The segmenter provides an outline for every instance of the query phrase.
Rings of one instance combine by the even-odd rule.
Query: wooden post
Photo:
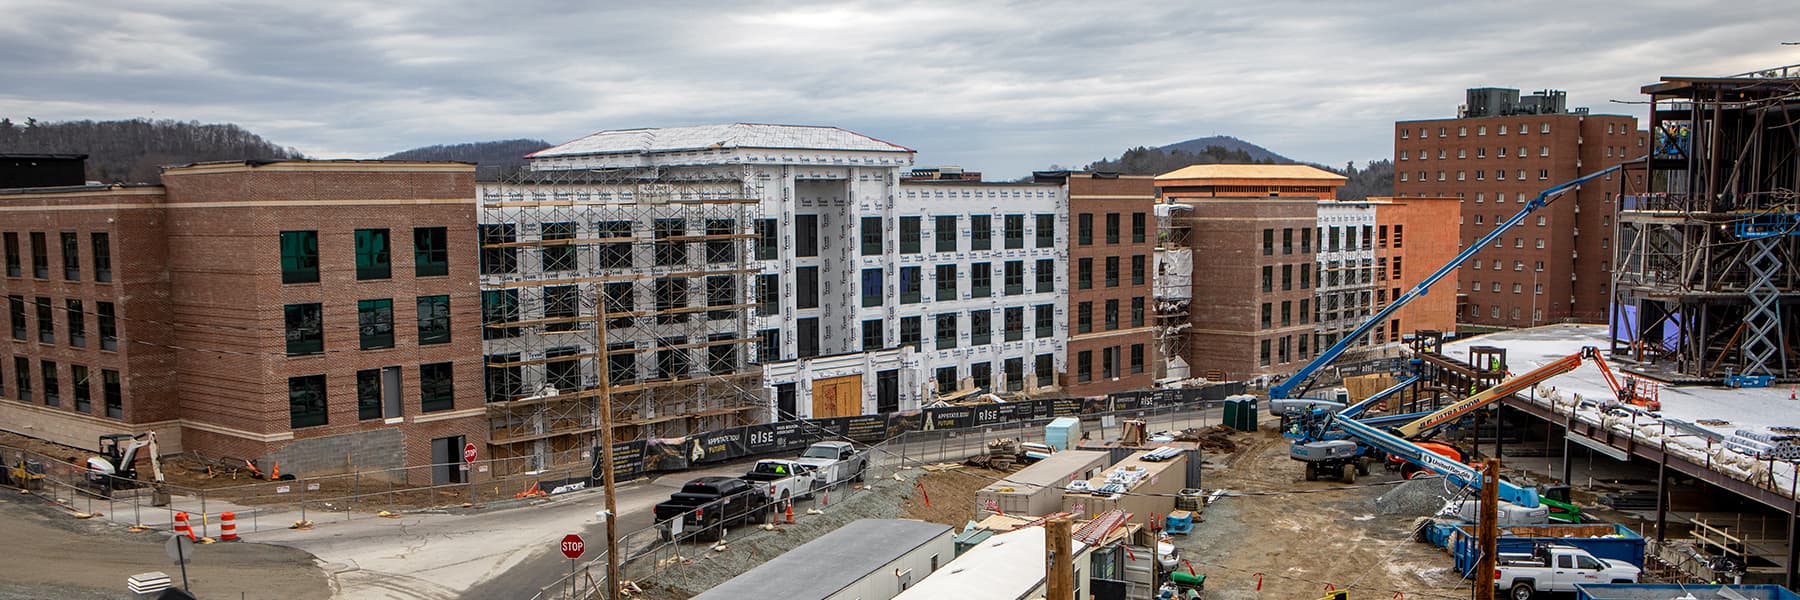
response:
[[[616,502],[612,404],[610,394],[610,353],[608,349],[607,334],[606,303],[603,295],[596,304],[595,317],[597,343],[600,356],[598,361],[599,389],[598,401],[600,405],[599,420],[602,472],[607,517],[605,525],[606,549],[606,583],[608,600],[620,600],[620,566],[618,558],[617,523],[618,515]]]
[[[1066,518],[1058,518],[1047,521],[1044,526],[1047,554],[1047,589],[1046,600],[1074,600],[1072,561],[1072,539],[1071,522]]]
[[[1479,524],[1479,544],[1480,558],[1476,567],[1475,600],[1495,600],[1495,581],[1494,577],[1497,564],[1498,514],[1498,490],[1500,462],[1499,458],[1490,458],[1485,461],[1481,475],[1482,486],[1481,490]]]

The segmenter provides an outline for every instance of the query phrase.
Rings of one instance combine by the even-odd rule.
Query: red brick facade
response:
[[[32,232],[110,235],[114,277],[111,283],[63,281],[56,247],[49,281],[34,278],[29,247],[23,248],[23,277],[5,277],[6,295],[47,295],[58,305],[58,344],[38,344],[34,318],[25,343],[6,337],[12,356],[85,365],[99,381],[101,368],[121,373],[119,416],[108,419],[96,384],[94,407],[83,415],[66,396],[58,407],[45,406],[41,392],[32,398],[36,419],[63,422],[63,442],[89,446],[95,428],[119,431],[158,429],[166,446],[209,456],[282,461],[284,471],[307,473],[432,463],[431,440],[455,436],[483,447],[488,430],[483,408],[480,317],[472,166],[462,164],[336,161],[290,161],[267,164],[204,164],[165,170],[163,187],[44,189],[0,196],[0,231],[15,232],[25,247]],[[115,302],[118,312],[118,350],[102,350],[91,338],[84,349],[69,344],[63,299]],[[397,417],[358,414],[358,371],[394,367],[398,374]],[[283,283],[282,231],[316,232],[317,282]],[[322,351],[290,354],[285,306],[315,303],[321,308]],[[357,229],[387,229],[389,275],[357,277]],[[289,400],[290,377],[324,376],[324,423],[292,413]],[[362,350],[362,331],[382,331],[359,317],[359,300],[391,300],[392,347]],[[419,297],[449,296],[448,341],[420,345]],[[415,270],[415,228],[442,228],[444,273]],[[423,411],[420,365],[450,364],[451,401]],[[7,400],[21,401],[11,360],[0,365]],[[34,389],[43,389],[42,373],[34,373]],[[88,337],[97,337],[97,325],[89,320]]]
[[[1154,212],[1155,195],[1154,180],[1148,176],[1097,176],[1091,173],[1071,173],[1066,181],[1069,199],[1067,345],[1062,385],[1071,395],[1086,396],[1150,388],[1157,373],[1154,338],[1154,299],[1152,291],[1157,230]],[[1083,332],[1080,321],[1082,306],[1087,306],[1088,331]],[[1109,261],[1116,262],[1117,279],[1109,278]],[[1087,287],[1083,287],[1082,269],[1087,269]],[[1109,321],[1109,306],[1117,317]]]

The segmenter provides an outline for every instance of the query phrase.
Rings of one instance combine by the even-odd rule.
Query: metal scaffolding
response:
[[[1652,99],[1648,156],[1629,167],[1621,181],[1613,272],[1614,315],[1611,321],[1614,354],[1644,362],[1644,368],[1678,379],[1713,380],[1738,374],[1788,380],[1800,375],[1800,362],[1791,343],[1800,333],[1800,321],[1790,317],[1800,301],[1795,285],[1800,282],[1800,154],[1800,69],[1784,67],[1727,77],[1668,77],[1643,89]]]
[[[750,247],[760,203],[745,172],[722,166],[684,169],[526,170],[480,186],[480,229],[486,389],[492,452],[497,458],[531,456],[536,469],[585,463],[603,428],[611,425],[615,442],[682,435],[760,421],[766,405],[751,345],[751,285],[758,268]],[[600,415],[599,397],[611,393],[613,415]],[[601,369],[610,375],[602,388]]]

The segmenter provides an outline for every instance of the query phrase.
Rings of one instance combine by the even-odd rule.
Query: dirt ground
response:
[[[181,569],[166,556],[163,545],[168,535],[152,532],[133,534],[96,520],[78,520],[32,497],[6,490],[0,497],[0,539],[8,540],[5,582],[0,584],[0,599],[27,598],[124,599],[133,597],[124,587],[128,576],[151,571],[163,571],[179,582]],[[326,575],[310,554],[290,548],[251,543],[197,545],[187,571],[191,590],[201,597],[322,600],[333,596]]]
[[[975,503],[977,492],[998,478],[1008,476],[1012,472],[965,466],[959,469],[924,473],[916,481],[924,488],[925,496],[921,497],[916,487],[901,505],[902,517],[952,526],[960,530],[962,526],[976,519]],[[929,507],[924,500],[928,497],[930,502]]]
[[[1228,457],[1212,458],[1205,476],[1207,489],[1222,488],[1244,496],[1224,497],[1208,507],[1192,534],[1175,538],[1183,554],[1206,579],[1208,599],[1319,598],[1327,584],[1361,591],[1352,596],[1388,598],[1401,591],[1409,598],[1428,597],[1466,598],[1468,585],[1453,573],[1451,557],[1441,550],[1411,540],[1412,515],[1377,515],[1373,503],[1399,477],[1379,470],[1352,486],[1335,483],[1305,481],[1301,464],[1289,458],[1287,440],[1271,429],[1238,438],[1242,447]],[[1260,592],[1256,590],[1258,573],[1263,574]]]

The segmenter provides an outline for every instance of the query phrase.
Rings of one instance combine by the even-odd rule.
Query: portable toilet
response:
[[[1236,429],[1240,420],[1239,416],[1240,404],[1239,397],[1234,395],[1226,398],[1223,403],[1223,416],[1222,425]]]
[[[1081,438],[1081,421],[1075,417],[1058,417],[1045,426],[1045,443],[1058,451],[1064,451],[1075,447]]]

